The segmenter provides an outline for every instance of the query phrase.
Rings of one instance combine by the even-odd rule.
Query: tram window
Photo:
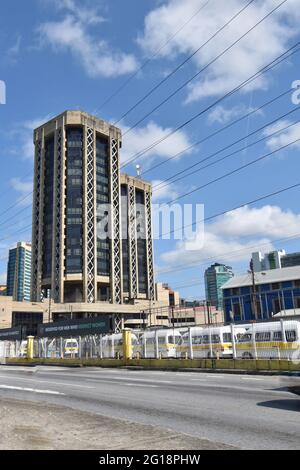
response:
[[[231,333],[223,333],[223,342],[231,342],[232,340]]]
[[[173,344],[179,344],[180,338],[180,336],[175,336],[177,335],[173,336],[172,335],[168,336],[168,343]]]
[[[282,339],[282,332],[280,331],[274,331],[273,334],[273,340],[276,341],[281,341]]]
[[[251,341],[252,337],[252,334],[251,333],[247,333],[243,335],[239,338],[239,342],[241,343],[243,342],[247,342]]]
[[[292,342],[296,341],[297,337],[297,334],[295,330],[286,330],[286,338],[287,342]]]
[[[201,336],[193,336],[192,339],[192,343],[195,344],[201,344]]]
[[[271,337],[271,334],[272,333],[264,331],[266,332],[259,332],[255,334],[255,340],[258,342],[270,341]]]
[[[208,344],[210,342],[209,337],[209,335],[203,335],[202,340],[203,338],[203,343],[206,344]]]
[[[211,342],[214,343],[220,343],[220,336],[215,334],[213,335],[211,335]]]

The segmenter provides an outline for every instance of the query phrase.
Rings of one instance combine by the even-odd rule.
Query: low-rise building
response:
[[[199,306],[195,307],[178,307],[170,310],[169,315],[169,326],[175,326],[182,327],[189,326],[219,324],[224,324],[224,317],[222,309],[218,309],[214,306],[210,306],[207,302],[203,302],[203,304]]]
[[[156,283],[155,285],[156,299],[171,307],[175,306],[179,306],[180,302],[180,299],[179,292],[175,291],[166,283]]]
[[[271,252],[263,254],[260,251],[252,253],[253,267],[255,272],[263,271],[288,267],[300,266],[300,252],[291,253],[287,254],[284,250],[276,250]]]
[[[300,266],[269,270],[254,273],[254,282],[250,272],[240,276],[236,276],[222,286],[223,293],[225,321],[248,321],[266,319],[273,317],[277,313],[300,308]]]
[[[10,328],[20,326],[26,327],[26,334],[35,336],[37,332],[37,328],[39,324],[64,320],[71,320],[89,318],[93,318],[99,316],[108,315],[112,320],[112,329],[118,331],[125,327],[132,328],[146,327],[152,325],[159,325],[168,326],[168,315],[164,321],[151,314],[152,308],[157,309],[163,308],[164,303],[155,301],[151,302],[149,310],[149,301],[137,300],[133,303],[117,305],[109,302],[87,303],[66,303],[60,304],[46,299],[42,302],[22,302],[14,301],[12,297],[4,296],[0,298],[0,328]]]

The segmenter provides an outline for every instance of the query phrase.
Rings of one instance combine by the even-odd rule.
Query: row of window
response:
[[[256,290],[257,292],[262,291],[260,292],[265,292],[284,289],[285,287],[284,283],[278,282],[276,283],[266,284],[260,285],[256,285]],[[243,287],[239,288],[239,287],[229,289],[225,289],[226,296],[232,295],[232,296],[236,295],[247,294],[251,292],[252,292],[252,287]],[[300,280],[295,280],[293,281],[289,281],[291,282],[293,287],[298,288],[300,288]]]

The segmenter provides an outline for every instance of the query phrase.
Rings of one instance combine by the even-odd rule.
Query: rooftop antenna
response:
[[[138,164],[136,164],[136,167],[137,177],[140,177],[141,175],[141,166]]]

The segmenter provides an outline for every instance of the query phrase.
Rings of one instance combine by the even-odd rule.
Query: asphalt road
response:
[[[55,404],[98,415],[128,420],[132,422],[150,425],[245,449],[300,449],[300,398],[288,392],[285,386],[288,377],[239,375],[202,372],[141,371],[121,369],[39,367],[33,368],[2,366],[0,370],[0,399],[13,399]]]

